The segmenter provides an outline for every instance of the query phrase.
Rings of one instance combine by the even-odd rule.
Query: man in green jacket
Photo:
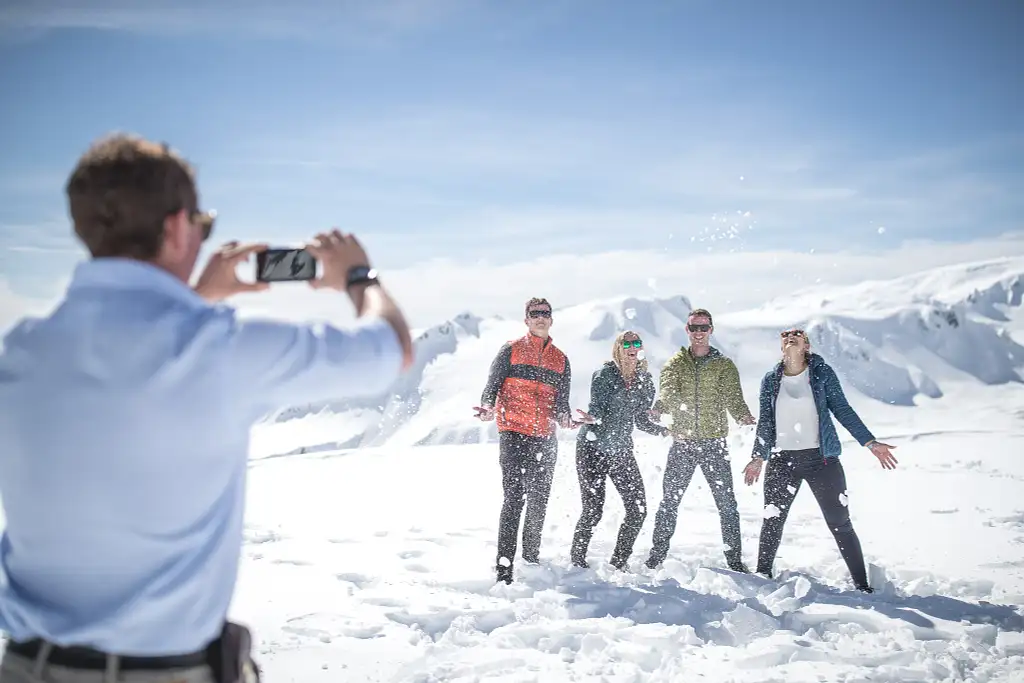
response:
[[[711,314],[706,309],[696,309],[688,316],[687,331],[691,346],[679,350],[664,366],[660,375],[660,397],[653,408],[656,415],[667,413],[671,418],[669,429],[674,441],[667,458],[663,481],[663,499],[656,514],[652,548],[646,565],[653,570],[665,560],[675,530],[680,502],[698,465],[712,492],[719,514],[726,559],[730,570],[748,572],[742,561],[739,516],[728,455],[727,438],[729,427],[726,412],[742,425],[753,425],[756,421],[744,399],[736,366],[732,360],[710,345],[710,337],[714,328]]]

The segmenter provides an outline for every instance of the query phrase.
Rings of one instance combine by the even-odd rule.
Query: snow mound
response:
[[[1024,328],[1005,324],[1019,319],[1024,291],[1024,258],[938,269],[886,282],[869,282],[853,287],[799,293],[751,311],[716,315],[713,344],[738,363],[747,402],[756,413],[758,382],[780,357],[778,330],[791,326],[805,327],[815,349],[835,368],[856,406],[860,396],[889,405],[910,406],[944,397],[949,387],[967,382],[989,386],[1021,383],[1024,364],[1024,339],[1014,337]],[[385,394],[370,400],[287,407],[269,418],[273,433],[259,425],[253,455],[358,447],[469,444],[493,441],[497,436],[494,424],[483,424],[473,418],[471,408],[478,403],[491,361],[502,344],[526,333],[522,321],[464,314],[421,332],[416,341],[416,363],[412,371]],[[687,342],[685,320],[693,305],[688,297],[652,298],[625,296],[555,310],[552,340],[568,354],[573,371],[571,407],[587,409],[591,376],[611,355],[614,336],[630,328],[644,339],[644,353],[655,376],[668,358]]]

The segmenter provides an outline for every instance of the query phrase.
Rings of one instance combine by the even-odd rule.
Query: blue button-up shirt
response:
[[[218,635],[231,600],[240,557],[249,435],[252,423],[269,410],[291,404],[384,392],[399,375],[402,355],[396,335],[386,321],[376,320],[349,330],[237,319],[230,307],[209,305],[184,283],[156,267],[128,259],[96,259],[78,265],[65,299],[48,318],[24,320],[7,334],[0,358],[0,494],[7,523],[0,545],[0,628],[17,642],[39,636],[61,645],[85,645],[120,654],[160,655],[197,651]]]

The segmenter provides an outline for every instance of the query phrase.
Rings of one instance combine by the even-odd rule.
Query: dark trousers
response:
[[[741,563],[741,542],[739,516],[730,464],[727,458],[727,443],[724,439],[695,439],[675,442],[669,451],[663,479],[663,498],[656,514],[652,548],[647,564],[652,568],[663,562],[667,556],[671,540],[676,528],[680,503],[698,465],[710,488],[719,513],[722,537],[726,547],[725,556],[730,567],[737,568]]]
[[[853,527],[846,501],[846,482],[844,469],[838,458],[824,458],[818,448],[796,451],[782,451],[771,456],[767,463],[764,484],[764,498],[766,508],[771,505],[778,509],[778,515],[764,519],[760,535],[757,571],[770,576],[772,567],[783,533],[788,514],[802,484],[805,480],[814,495],[856,586],[867,586],[866,568],[859,539]]]
[[[510,431],[504,431],[499,434],[500,461],[504,498],[499,521],[497,568],[511,568],[517,548],[517,538],[524,505],[526,511],[522,534],[522,557],[528,562],[537,562],[557,456],[557,441],[555,437],[533,437]]]
[[[571,559],[577,566],[586,566],[585,558],[594,529],[602,517],[606,494],[606,481],[610,478],[621,498],[625,509],[625,517],[619,529],[616,545],[610,562],[621,570],[625,566],[646,516],[645,488],[641,474],[632,451],[609,454],[600,452],[592,443],[578,441],[576,448],[576,466],[582,502],[582,512],[576,526],[571,549]]]

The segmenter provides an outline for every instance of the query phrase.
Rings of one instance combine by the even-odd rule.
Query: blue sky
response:
[[[38,3],[16,0],[0,7],[0,271],[14,292],[34,295],[67,274],[81,254],[66,219],[62,185],[76,158],[94,137],[112,129],[129,130],[170,142],[198,165],[202,203],[219,210],[218,238],[300,241],[333,224],[360,234],[382,267],[401,268],[429,259],[514,261],[567,252],[649,249],[686,254],[703,251],[886,249],[906,240],[969,240],[1024,230],[1024,50],[1017,32],[1024,21],[1024,4],[1013,0],[961,1],[754,2],[554,0],[514,3],[449,0],[350,2],[116,1]]]

